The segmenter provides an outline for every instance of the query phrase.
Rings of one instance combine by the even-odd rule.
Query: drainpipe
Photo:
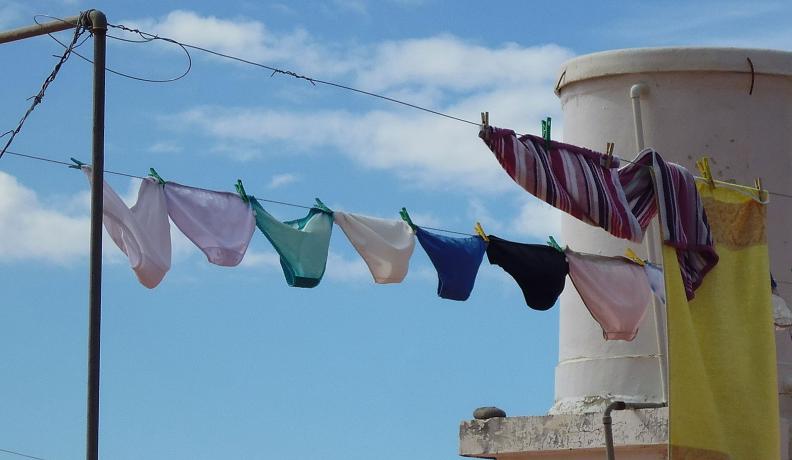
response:
[[[613,440],[611,411],[616,410],[624,410],[628,409],[632,410],[656,408],[666,407],[668,403],[627,403],[623,401],[614,401],[606,407],[603,417],[603,422],[605,433],[607,460],[615,460],[614,444]]]

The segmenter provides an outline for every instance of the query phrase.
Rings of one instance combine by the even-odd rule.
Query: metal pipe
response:
[[[33,25],[2,32],[0,32],[0,44],[19,40],[70,29],[76,27],[79,20],[79,16],[71,16],[63,19],[45,23]]]
[[[661,383],[661,396],[663,401],[667,401],[667,382],[666,373],[667,359],[665,333],[665,327],[661,328],[664,323],[661,309],[655,296],[651,297],[654,318]],[[649,94],[649,87],[644,83],[639,83],[631,86],[629,94],[632,100],[636,143],[639,152],[645,148],[645,142],[641,106],[641,96]],[[650,261],[664,266],[662,259],[662,253],[657,245],[658,237],[662,237],[659,227],[659,217],[651,221],[647,229],[645,242],[647,254]],[[659,216],[662,211],[657,200],[657,190],[655,198]],[[656,183],[654,176],[652,183]],[[655,172],[650,170],[653,175]]]
[[[87,460],[98,460],[99,399],[100,375],[101,302],[102,272],[102,235],[104,151],[105,87],[106,40],[107,22],[105,15],[101,11],[93,10],[86,16],[94,39],[93,106],[92,173],[90,239],[89,322],[88,382],[87,403],[87,427],[86,456]]]
[[[635,131],[636,139],[636,143],[639,151],[644,150],[645,146],[640,99],[642,95],[648,94],[650,88],[644,83],[633,84],[630,90],[630,94],[633,104],[633,110],[636,132]]]
[[[666,407],[667,403],[663,402],[659,403],[627,403],[623,401],[614,401],[607,406],[603,415],[603,423],[605,434],[607,460],[615,460],[615,454],[612,427],[612,421],[611,412],[614,410],[622,410],[629,409],[633,410]]]

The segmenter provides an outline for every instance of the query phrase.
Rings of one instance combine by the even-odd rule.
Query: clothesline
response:
[[[29,159],[46,162],[54,164],[63,165],[69,167],[74,167],[74,164],[48,158],[11,151],[9,149],[6,154]],[[304,209],[311,209],[315,206],[308,206],[299,204],[276,200],[260,198],[257,195],[256,200]],[[452,230],[421,225],[422,228],[453,234],[469,236],[478,236],[474,233],[462,232]],[[142,180],[148,177],[110,170],[104,170],[105,173],[126,177],[140,179]]]
[[[143,31],[120,24],[109,24],[107,26],[139,35],[144,43],[159,40],[174,44],[182,48],[188,56],[189,65],[187,70],[177,78],[164,80],[154,80],[130,76],[110,69],[108,70],[122,77],[153,83],[170,83],[183,77],[191,70],[192,60],[186,48],[197,50],[210,54],[272,71],[273,75],[280,74],[307,81],[314,85],[321,84],[377,98],[419,110],[442,117],[477,126],[481,126],[479,123],[394,98],[334,82],[323,80],[300,74],[287,69],[282,69],[228,54]],[[756,192],[758,188],[712,179],[713,183],[745,191]],[[762,191],[774,196],[792,198],[792,194],[771,191],[762,189]],[[311,207],[289,203],[283,203],[272,200],[271,202],[291,206],[306,208]],[[55,41],[68,50],[74,46],[68,46],[50,34]],[[619,160],[631,164],[637,164],[632,161],[621,157],[613,156]],[[696,180],[709,182],[711,179],[695,176]],[[467,233],[436,229],[450,233],[471,235]],[[109,172],[109,173],[132,177],[141,177],[122,173]],[[93,61],[75,52],[74,53],[87,62]],[[52,16],[38,15],[62,21],[63,19]],[[123,38],[110,36],[111,38],[123,41],[131,41]],[[638,165],[642,167],[649,167],[644,165]]]

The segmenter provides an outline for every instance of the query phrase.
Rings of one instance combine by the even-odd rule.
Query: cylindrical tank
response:
[[[768,50],[721,48],[661,48],[608,51],[579,57],[563,64],[557,89],[564,115],[564,141],[603,152],[607,142],[615,142],[615,155],[631,160],[638,152],[630,88],[643,83],[645,90],[640,97],[645,145],[658,151],[664,159],[681,164],[696,174],[695,161],[702,156],[709,156],[714,178],[750,185],[760,176],[765,189],[792,195],[792,53]],[[644,401],[661,401],[665,395],[662,383],[665,348],[664,310],[659,311],[659,325],[651,308],[640,327],[639,334],[633,342],[605,341],[599,326],[591,317],[574,288],[570,282],[561,297],[559,362],[556,369],[554,413],[600,411],[609,400]],[[792,246],[792,199],[773,195],[768,210],[768,236],[772,273],[779,282],[779,290],[783,298],[792,306]],[[562,230],[564,240],[575,250],[610,255],[621,255],[628,246],[643,256],[648,255],[645,247],[614,238],[601,230],[564,215]],[[782,400],[782,407],[792,406]]]

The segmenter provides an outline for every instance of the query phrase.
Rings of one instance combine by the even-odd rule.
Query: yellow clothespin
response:
[[[476,222],[474,229],[477,235],[481,237],[485,242],[489,242],[489,238],[488,237],[484,231],[480,223]]]
[[[757,190],[758,199],[761,201],[765,201],[765,192],[763,189],[762,185],[762,181],[760,177],[756,177],[758,178],[755,178],[755,186]]]
[[[615,150],[615,143],[609,141],[606,145],[606,152],[605,150],[606,158],[606,168],[610,168],[612,163],[614,148]]]
[[[628,247],[625,252],[625,257],[629,259],[637,264],[641,266],[645,266],[645,261],[640,258],[632,249]]]
[[[711,171],[709,163],[709,158],[705,156],[695,162],[698,169],[702,176],[708,183],[711,189],[715,189],[715,183]]]

